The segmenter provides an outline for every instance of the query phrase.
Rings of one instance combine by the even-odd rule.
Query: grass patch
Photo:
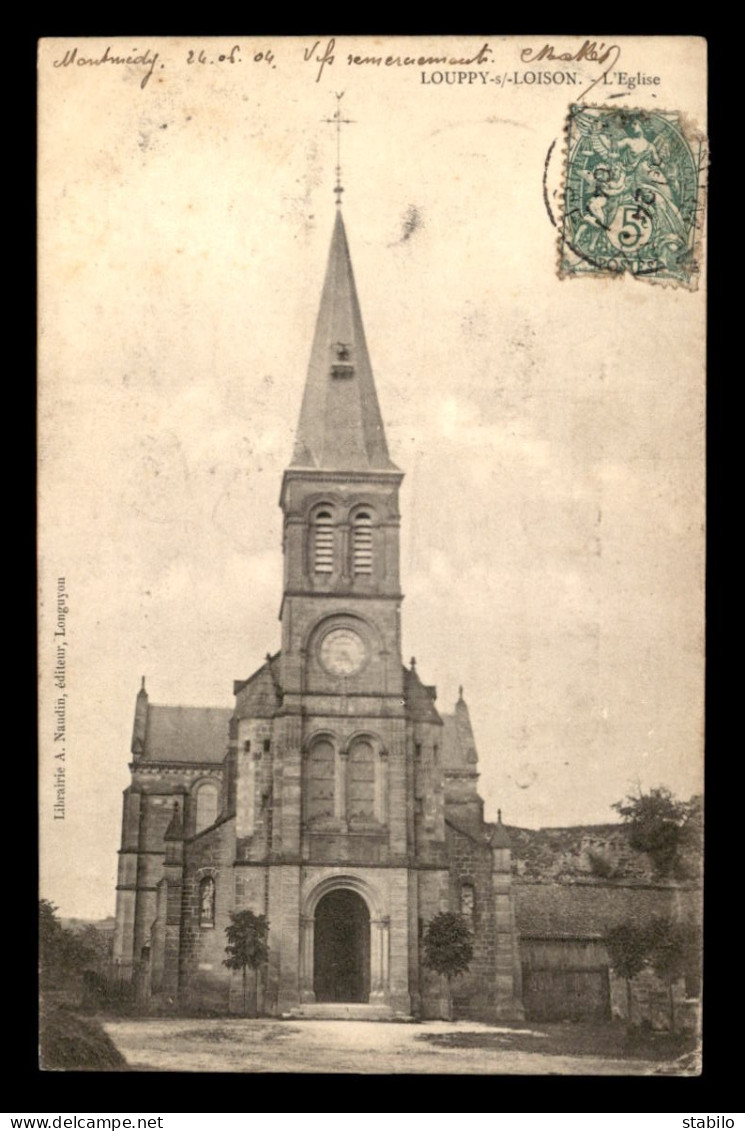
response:
[[[623,1024],[594,1025],[568,1022],[543,1024],[535,1033],[506,1029],[499,1031],[480,1030],[444,1033],[420,1033],[416,1039],[442,1048],[465,1049],[504,1050],[565,1056],[589,1056],[614,1059],[641,1059],[655,1062],[669,1061],[693,1052],[697,1044],[695,1037],[689,1034],[656,1033],[648,1030],[636,1030],[629,1032]]]
[[[40,1065],[43,1070],[124,1071],[129,1069],[127,1062],[97,1021],[81,1017],[65,1008],[51,1008],[42,1011],[40,1019]]]

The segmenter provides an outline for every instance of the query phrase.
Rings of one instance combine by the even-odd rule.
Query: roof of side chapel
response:
[[[148,704],[144,738],[140,761],[188,762],[193,763],[222,763],[227,750],[229,721],[233,713],[231,708],[211,708],[171,706]]]

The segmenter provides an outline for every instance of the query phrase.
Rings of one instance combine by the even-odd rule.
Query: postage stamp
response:
[[[568,119],[563,218],[560,228],[560,276],[564,278],[586,275],[619,275],[627,272],[654,282],[666,282],[696,289],[700,265],[707,158],[705,139],[685,128],[680,114],[618,107],[600,108],[571,105]]]

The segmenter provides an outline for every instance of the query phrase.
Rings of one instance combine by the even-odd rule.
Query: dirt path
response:
[[[643,1060],[613,1059],[590,1056],[567,1056],[503,1049],[438,1047],[427,1042],[427,1035],[466,1034],[476,1043],[480,1034],[493,1043],[496,1034],[511,1031],[473,1022],[405,1024],[346,1021],[263,1021],[240,1019],[167,1019],[108,1020],[103,1026],[133,1069],[195,1071],[269,1072],[529,1074],[614,1075],[644,1075],[655,1071],[656,1064]]]

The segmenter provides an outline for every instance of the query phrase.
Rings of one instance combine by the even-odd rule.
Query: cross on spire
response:
[[[341,165],[340,156],[341,134],[341,126],[344,124],[353,124],[354,120],[343,118],[340,103],[344,93],[335,92],[335,96],[337,101],[337,107],[333,117],[324,119],[321,121],[336,125],[337,154],[336,171],[336,182],[334,190],[336,197],[336,205],[341,206],[341,195],[344,190],[341,184]]]

